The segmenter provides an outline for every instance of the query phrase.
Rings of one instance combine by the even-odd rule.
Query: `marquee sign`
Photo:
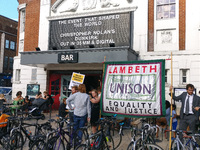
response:
[[[151,60],[149,61],[144,61],[122,62],[109,62],[105,63],[105,69],[103,82],[104,84],[102,90],[101,104],[102,114],[105,115],[111,115],[116,114],[123,115],[131,117],[159,117],[165,115],[165,79],[164,81],[165,73],[165,60]]]
[[[117,48],[117,46],[129,46],[130,36],[130,13],[120,13],[118,14],[111,14],[96,16],[85,17],[77,18],[73,18],[60,20],[56,20],[50,21],[50,30],[49,49],[52,49],[53,47],[57,47],[57,49],[69,49],[71,45],[72,47],[73,45],[76,49],[79,48],[89,48],[89,45],[92,45],[94,47],[109,47],[110,42],[113,46],[113,42]]]

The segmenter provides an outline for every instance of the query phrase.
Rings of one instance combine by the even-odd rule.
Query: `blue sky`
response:
[[[18,1],[16,0],[0,0],[0,15],[10,18],[14,20],[18,21],[18,13],[17,9],[18,5]]]

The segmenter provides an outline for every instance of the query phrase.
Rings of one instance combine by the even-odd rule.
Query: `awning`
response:
[[[67,69],[65,70],[75,69],[79,69],[83,67],[84,65],[85,69],[93,70],[97,70],[102,69],[102,62],[104,62],[105,55],[106,57],[106,61],[130,61],[137,60],[138,56],[138,54],[133,50],[129,49],[129,47],[115,47],[109,48],[111,47],[107,48],[97,48],[83,49],[85,50],[79,49],[58,50],[37,51],[25,52],[21,52],[21,65],[26,65],[36,67],[40,67],[45,68],[48,70],[60,70]],[[75,62],[71,62],[70,59],[74,53],[77,54],[77,61]],[[60,62],[59,60],[61,56],[62,53],[64,55],[62,60],[67,60],[64,62]]]

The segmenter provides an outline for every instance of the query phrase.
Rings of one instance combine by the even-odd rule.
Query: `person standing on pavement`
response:
[[[196,125],[198,121],[199,123],[199,117],[200,101],[200,97],[193,93],[194,89],[194,85],[190,84],[187,84],[186,87],[187,92],[183,92],[181,95],[177,96],[173,93],[173,99],[176,101],[181,101],[182,103],[182,105],[180,111],[180,121],[179,130],[181,130],[186,131],[188,126],[189,126],[190,130],[194,133],[196,132]],[[173,87],[171,85],[170,87],[170,91],[172,91]]]
[[[176,130],[177,126],[177,119],[176,116],[177,118],[176,111],[176,106],[174,103],[172,106],[172,129],[175,130]],[[174,131],[174,139],[176,137],[176,133]]]
[[[96,130],[97,126],[97,122],[99,118],[100,108],[100,97],[98,95],[98,91],[94,89],[92,91],[92,98],[90,99],[91,103],[91,120],[92,132],[93,134],[96,133],[97,129]]]
[[[66,109],[68,109],[69,110],[69,114],[70,122],[73,122],[74,113],[74,109],[72,109],[69,108],[69,105],[66,105]],[[78,92],[78,86],[74,85],[76,86],[72,86],[71,93],[69,97]],[[74,106],[74,101],[70,101],[70,103],[72,107],[73,108]]]
[[[63,118],[65,118],[67,116],[69,111],[66,109],[66,99],[68,98],[63,98],[63,103],[60,104],[59,109],[59,114],[58,115]]]
[[[90,121],[91,115],[91,111],[90,98],[88,94],[86,94],[86,89],[85,84],[80,84],[78,88],[78,92],[74,94],[67,98],[67,106],[68,104],[70,109],[74,109],[74,124],[75,122],[74,129],[75,131],[80,128],[84,126],[86,122],[86,118],[89,123]],[[74,101],[74,107],[72,107],[71,103],[69,102]],[[79,136],[83,136],[81,134],[81,132]]]

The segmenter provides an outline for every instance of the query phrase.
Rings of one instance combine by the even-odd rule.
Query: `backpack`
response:
[[[2,114],[0,117],[0,123],[7,122],[8,121],[8,117],[10,117],[10,116],[6,114]],[[7,125],[7,123],[3,124],[0,124],[0,127],[6,127]]]

